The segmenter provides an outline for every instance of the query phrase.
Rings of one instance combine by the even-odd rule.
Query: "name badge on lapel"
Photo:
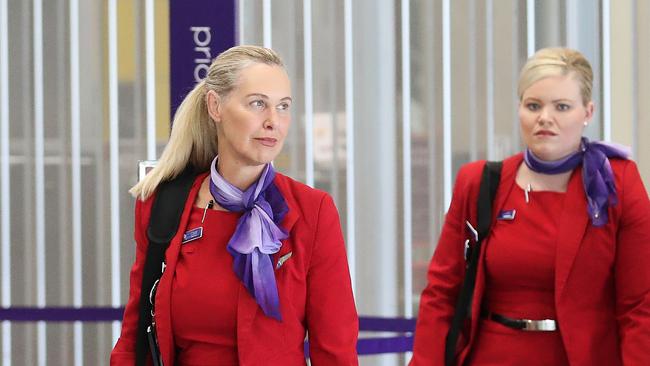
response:
[[[198,239],[202,237],[203,233],[203,226],[199,226],[184,233],[183,238],[182,244],[184,244]],[[210,200],[204,209],[202,218],[201,225],[203,225],[205,220],[207,210],[212,208],[214,204],[214,200]]]
[[[184,233],[182,243],[184,244],[200,238],[202,237],[203,231],[203,227],[198,227],[193,229],[192,229]]]
[[[497,220],[502,220],[511,221],[515,219],[516,211],[515,209],[510,209],[512,210],[501,210],[498,215],[497,218]]]

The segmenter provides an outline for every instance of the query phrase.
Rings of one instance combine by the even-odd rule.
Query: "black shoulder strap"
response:
[[[483,170],[478,202],[477,209],[477,230],[479,234],[479,242],[483,240],[488,234],[492,217],[492,206],[499,185],[502,162],[493,162],[489,161],[485,165]]]
[[[184,172],[172,180],[161,183],[157,188],[155,200],[152,206],[150,219],[147,234],[149,242],[142,279],[137,336],[136,341],[136,365],[145,365],[146,359],[149,352],[149,348],[146,330],[151,323],[151,311],[152,307],[149,298],[149,293],[153,285],[161,276],[165,252],[172,238],[176,235],[187,198],[196,176],[191,168],[187,168]]]
[[[492,208],[494,199],[499,185],[502,162],[487,162],[483,170],[477,205],[477,223],[478,241],[467,251],[465,277],[463,281],[450,327],[445,344],[445,366],[453,366],[460,347],[458,347],[458,341],[461,330],[466,321],[471,317],[471,307],[476,278],[479,257],[482,240],[488,235],[492,217]]]

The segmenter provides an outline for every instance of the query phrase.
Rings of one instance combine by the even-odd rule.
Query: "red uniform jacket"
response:
[[[305,365],[303,343],[308,330],[310,345],[310,358],[313,365],[357,365],[356,344],[358,332],[358,319],[352,293],[347,261],[338,213],[330,196],[277,173],[275,183],[287,202],[289,209],[281,225],[290,233],[289,238],[283,241],[280,251],[273,256],[273,263],[291,251],[291,256],[276,272],[276,276],[283,322],[267,317],[242,284],[239,288],[237,318],[237,341],[240,366],[257,365]],[[135,222],[136,258],[130,274],[130,292],[123,319],[121,335],[111,354],[111,365],[135,365],[135,344],[142,274],[148,245],[147,231],[153,196],[144,201],[136,201]],[[159,341],[164,365],[171,366],[175,358],[170,309],[172,279],[190,211],[206,174],[201,174],[195,181],[184,209],[179,230],[166,252],[166,267],[156,294],[156,319]]]
[[[555,307],[562,338],[571,366],[586,366],[650,365],[650,202],[634,161],[612,159],[611,164],[614,172],[619,204],[609,208],[609,223],[601,227],[593,227],[587,215],[586,197],[583,189],[581,167],[575,169],[568,184],[564,206],[559,223],[555,275]],[[415,336],[412,366],[444,366],[444,344],[464,273],[463,245],[466,238],[465,220],[469,220],[476,228],[476,208],[481,177],[484,161],[466,164],[458,173],[452,200],[428,274],[428,284],[422,294]],[[467,344],[460,354],[458,365],[465,360],[476,336],[481,300],[485,289],[484,254],[489,241],[489,235],[483,245],[479,264]],[[501,180],[493,208],[493,223],[515,183],[516,171],[522,161],[522,153],[504,160]]]

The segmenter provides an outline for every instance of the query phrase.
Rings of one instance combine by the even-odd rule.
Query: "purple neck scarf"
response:
[[[626,159],[630,156],[629,149],[623,146],[596,141],[591,143],[585,136],[581,140],[580,150],[562,159],[554,161],[543,161],[536,157],[528,148],[525,152],[524,159],[527,166],[535,172],[547,174],[557,174],[567,172],[582,164],[583,168],[582,173],[584,191],[587,197],[587,211],[593,225],[598,227],[606,224],[608,220],[608,204],[617,205],[617,196],[613,172],[608,158],[617,158]]]
[[[281,321],[280,305],[271,255],[279,251],[282,241],[289,236],[279,225],[288,210],[285,200],[273,182],[275,172],[271,164],[266,165],[259,179],[243,192],[225,180],[217,171],[217,157],[212,162],[211,169],[210,192],[218,204],[230,211],[243,212],[233,235],[230,239],[227,248],[234,259],[233,269],[235,273],[258,303],[266,315]]]

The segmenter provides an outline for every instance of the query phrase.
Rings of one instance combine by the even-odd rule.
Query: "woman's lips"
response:
[[[277,139],[273,138],[256,138],[255,140],[259,141],[262,145],[269,147],[274,147],[277,143]]]
[[[536,136],[555,136],[556,134],[550,131],[539,131],[534,134]]]

